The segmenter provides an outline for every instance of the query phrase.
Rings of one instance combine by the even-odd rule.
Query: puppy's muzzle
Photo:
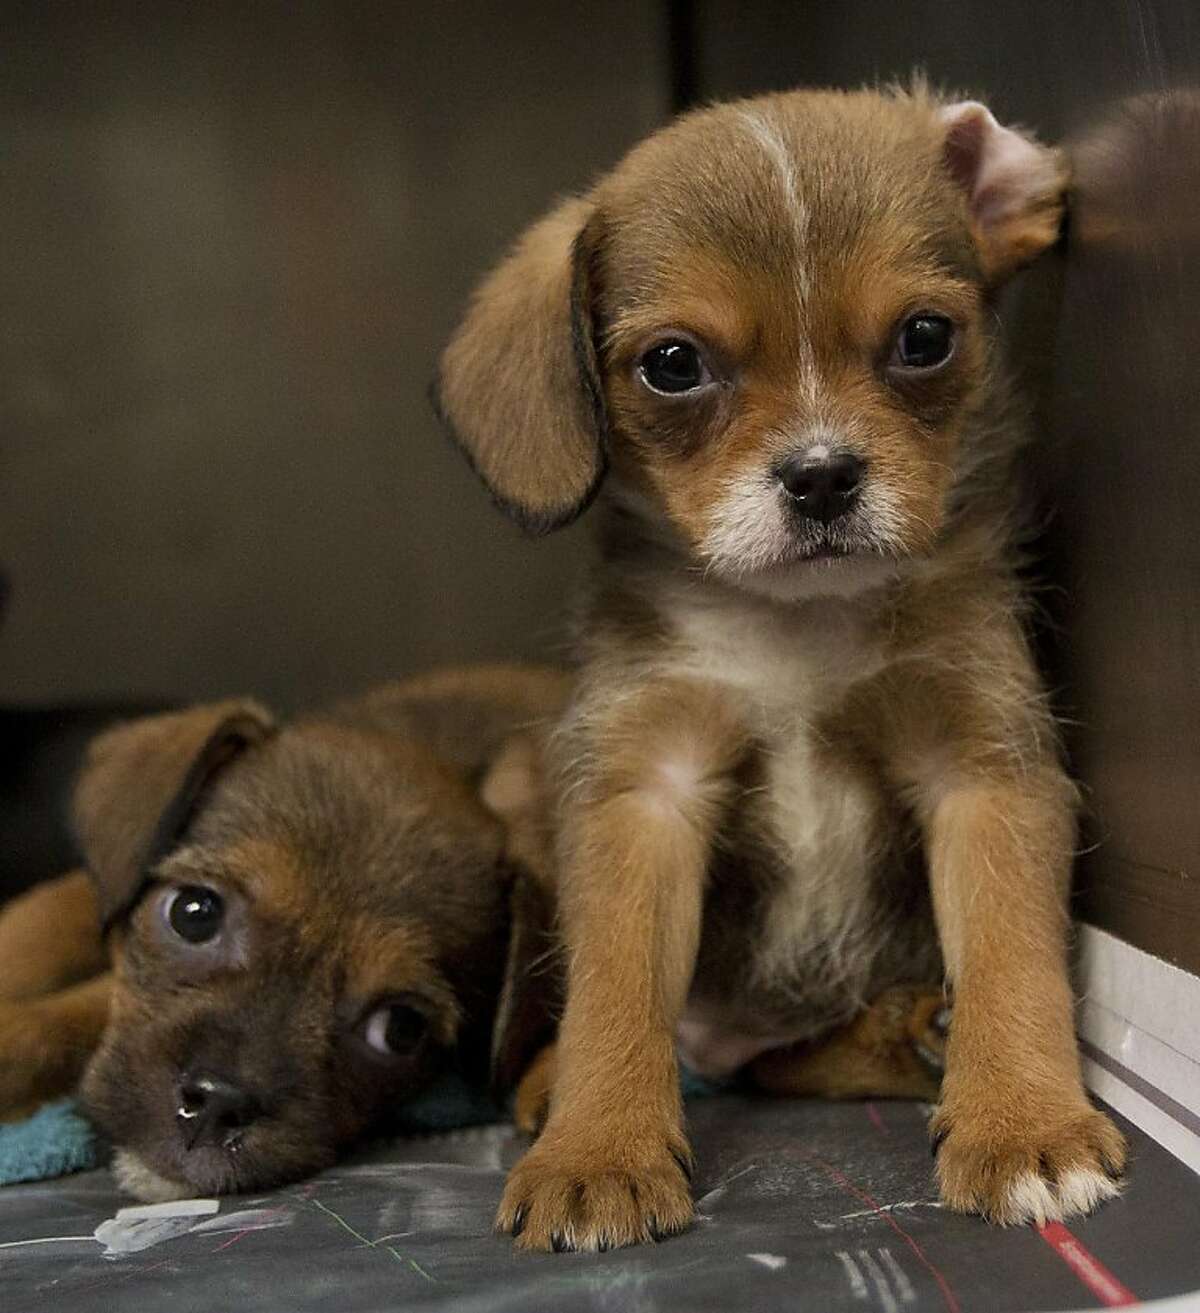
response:
[[[776,472],[794,510],[805,518],[828,524],[849,514],[857,503],[866,469],[865,462],[850,452],[835,452],[826,457],[814,459],[808,454],[797,454],[790,457],[779,466]]]
[[[184,1076],[180,1083],[176,1119],[180,1135],[187,1149],[209,1146],[232,1150],[237,1148],[242,1132],[262,1114],[262,1108],[257,1099],[236,1085],[216,1075],[206,1072],[194,1072]]]

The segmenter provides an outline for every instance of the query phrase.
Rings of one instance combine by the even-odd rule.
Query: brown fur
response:
[[[498,815],[478,800],[489,766],[513,732],[527,737],[562,705],[566,682],[554,672],[499,667],[425,675],[279,728],[253,703],[222,703],[132,723],[105,734],[91,749],[75,800],[91,879],[75,873],[27,896],[0,916],[0,955],[8,1000],[0,1006],[0,1114],[17,1115],[81,1083],[85,1106],[118,1146],[117,1175],[142,1197],[258,1188],[313,1171],[450,1067],[486,1076],[493,1009],[505,967],[509,898],[527,877]],[[187,1144],[178,1111],[187,1083],[197,1072],[215,1075],[254,1096],[255,1118],[225,1141]],[[177,890],[192,886],[218,890],[225,907],[220,933],[210,944],[187,944],[166,918]],[[368,1042],[370,1017],[395,1001],[417,1012],[429,1028],[410,1051],[381,1055]],[[113,972],[103,970],[100,912],[107,913]]]
[[[33,888],[4,907],[0,948],[0,1001],[14,1001],[48,994],[104,971],[108,959],[96,934],[98,911],[95,887],[82,869]]]
[[[1111,1193],[1122,1155],[1119,1136],[1089,1104],[1080,1080],[1066,973],[1066,908],[1074,800],[1027,648],[1014,569],[1013,463],[1023,436],[998,360],[992,313],[994,287],[1054,240],[1062,213],[1066,170],[1058,153],[996,123],[981,105],[943,102],[918,85],[912,92],[797,92],[698,111],[647,140],[590,191],[537,224],[480,290],[442,362],[441,405],[466,453],[502,504],[539,531],[575,517],[599,490],[601,565],[579,622],[580,682],[552,747],[568,988],[546,1129],[512,1173],[497,1220],[527,1248],[604,1248],[679,1230],[691,1215],[672,1037],[693,1060],[723,1072],[751,1062],[778,1087],[788,1060],[861,1017],[869,999],[946,971],[958,1001],[937,1128],[943,1198],[1006,1222],[1080,1213]],[[780,462],[835,448],[865,462],[854,512],[826,524],[801,514],[781,489]],[[942,365],[912,370],[896,354],[904,320],[922,311],[951,321],[955,346]],[[680,340],[698,350],[704,373],[695,388],[665,396],[642,370],[649,349]]]
[[[941,988],[896,987],[886,991],[848,1025],[815,1042],[769,1050],[750,1065],[753,1084],[763,1092],[779,1096],[835,1099],[875,1098],[936,1100],[944,1058],[946,1003]],[[513,1119],[519,1130],[538,1135],[545,1123],[556,1074],[556,1044],[545,1046],[524,1073],[514,1096]]]

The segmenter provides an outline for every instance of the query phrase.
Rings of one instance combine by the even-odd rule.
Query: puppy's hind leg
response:
[[[863,1098],[936,1100],[940,1086],[948,1011],[942,987],[899,986],[885,992],[850,1024],[815,1042],[798,1044],[765,1052],[750,1065],[750,1079],[764,1093],[780,1096],[850,1099]]]
[[[108,973],[43,998],[21,1002],[0,1002],[0,1120],[14,1120],[28,1115],[44,1102],[73,1093],[100,1040],[108,1019],[113,977]]]
[[[937,1099],[943,1067],[949,1011],[943,986],[898,986],[888,990],[850,1024],[817,1041],[769,1050],[749,1065],[749,1077],[761,1092],[780,1097],[811,1097],[827,1099],[912,1099],[932,1102]],[[513,1119],[519,1130],[537,1135],[546,1121],[555,1078],[557,1045],[549,1044],[536,1055],[518,1084],[513,1104]]]
[[[0,909],[0,999],[15,1000],[33,998],[65,987],[104,971],[108,963],[93,884],[85,871],[77,870],[51,881],[39,884]]]

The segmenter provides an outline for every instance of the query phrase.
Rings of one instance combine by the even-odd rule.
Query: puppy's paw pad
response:
[[[1001,1115],[965,1117],[939,1112],[933,1123],[939,1179],[943,1201],[957,1211],[980,1213],[1001,1225],[1039,1224],[1084,1215],[1120,1192],[1119,1177],[1125,1161],[1125,1141],[1106,1116],[1091,1108],[1051,1130],[1043,1130],[1043,1120],[1031,1116],[1027,1133],[988,1134],[989,1127],[1012,1122]]]
[[[497,1216],[496,1229],[514,1236],[519,1249],[546,1251],[598,1251],[663,1239],[687,1228],[695,1214],[686,1177],[679,1160],[668,1147],[641,1155],[642,1161],[632,1165],[627,1154],[620,1165],[606,1162],[596,1154],[585,1163],[547,1147],[544,1137],[511,1172]]]

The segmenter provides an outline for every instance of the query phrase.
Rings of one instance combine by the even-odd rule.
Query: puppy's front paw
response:
[[[519,1248],[530,1250],[603,1250],[666,1238],[687,1228],[695,1214],[689,1188],[690,1152],[682,1136],[622,1142],[618,1137],[565,1135],[549,1127],[510,1173],[497,1217],[497,1229],[515,1236]]]
[[[1042,1223],[1087,1214],[1118,1193],[1127,1150],[1123,1137],[1110,1120],[1083,1100],[1068,1114],[1051,1115],[1035,1105],[1033,1111],[1018,1117],[1012,1108],[960,1100],[956,1104],[944,1103],[931,1121],[942,1201],[957,1211],[980,1213],[989,1220],[1004,1225]]]

